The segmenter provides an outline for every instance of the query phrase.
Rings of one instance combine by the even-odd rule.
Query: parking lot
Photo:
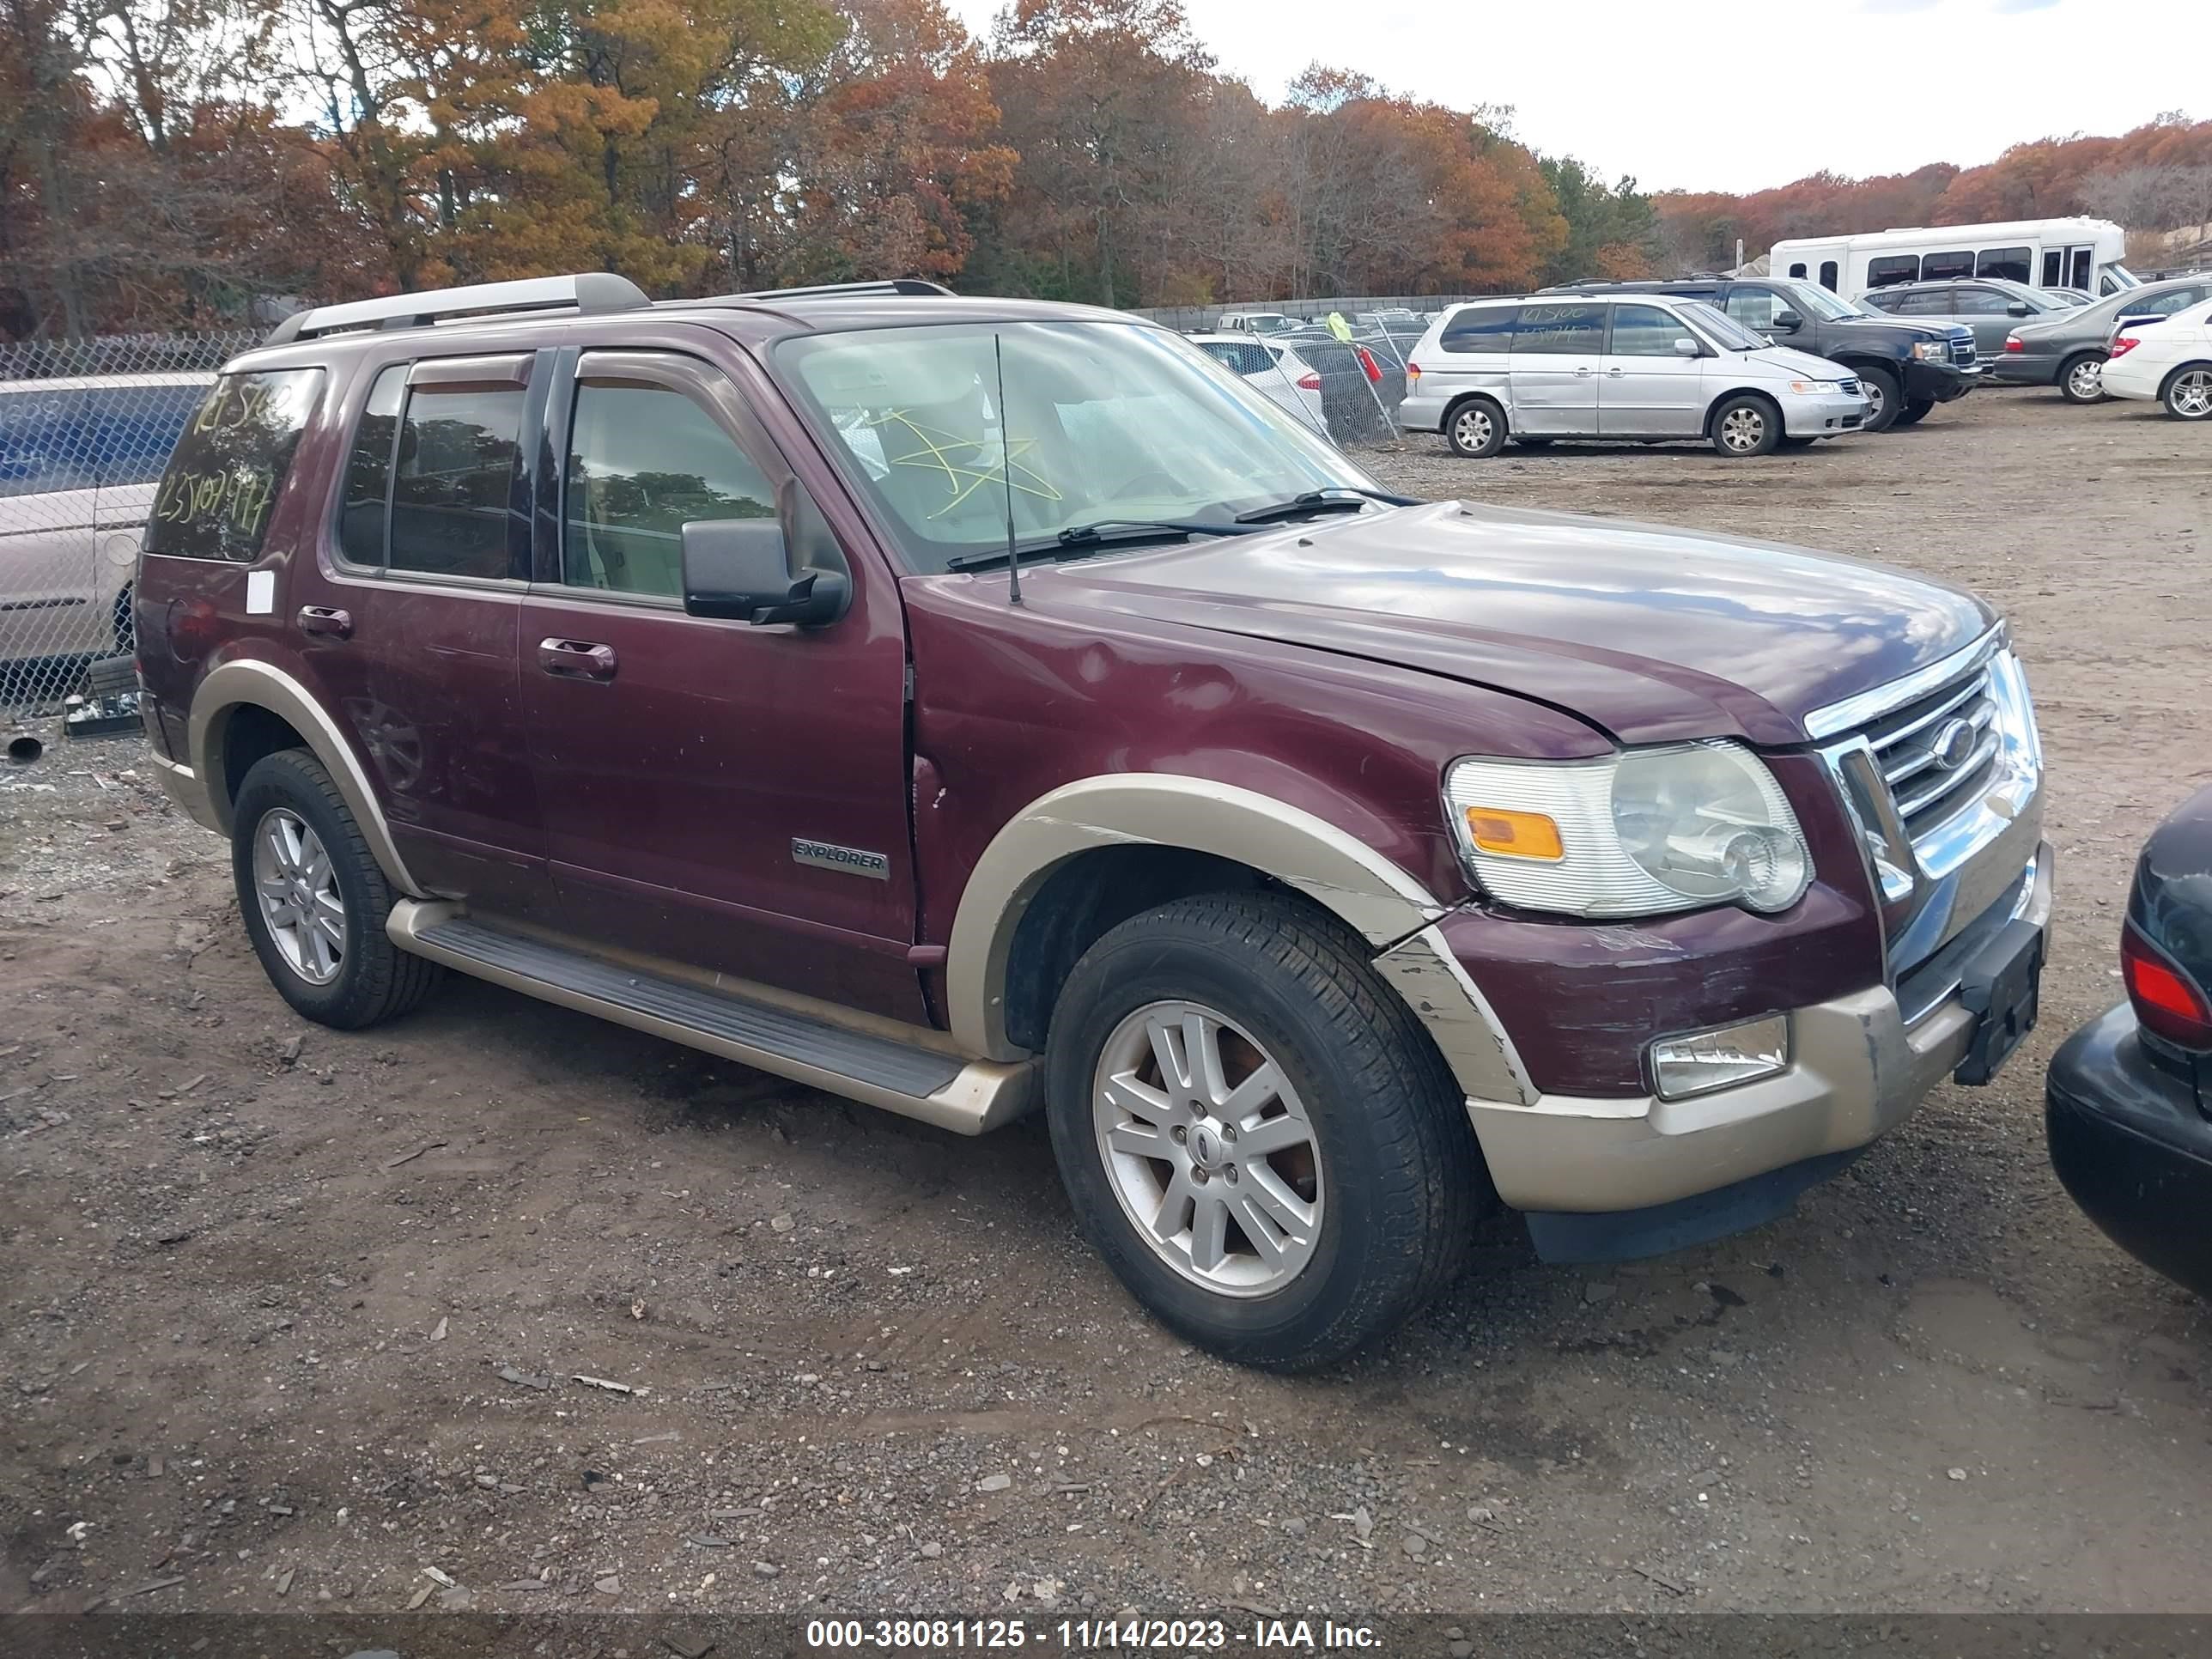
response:
[[[1510,1217],[1487,1227],[1476,1275],[1389,1346],[1337,1375],[1290,1380],[1242,1371],[1184,1348],[1141,1316],[1073,1231],[1040,1123],[975,1142],[934,1132],[474,982],[454,981],[406,1023],[354,1037],[298,1022],[271,990],[235,924],[227,849],[169,810],[134,743],[50,740],[44,761],[0,775],[0,1607],[75,1607],[109,1595],[149,1608],[448,1607],[1376,1613],[1442,1609],[2203,1609],[2200,1516],[2212,1478],[2212,1324],[2203,1306],[2106,1246],[2049,1176],[2040,1129],[2042,1066],[2061,1036],[2118,995],[2113,950],[2132,856],[2151,823],[2212,770],[2206,435],[2138,404],[2070,409],[2052,392],[1981,392],[1911,429],[1745,464],[1690,446],[1452,458],[1434,438],[1377,454],[1377,475],[1407,491],[1695,526],[1874,556],[1978,588],[2010,616],[2035,689],[2048,757],[2060,900],[2041,1028],[1990,1089],[1942,1088],[1918,1115],[1780,1224],[1687,1255],[1605,1271],[1539,1266]]]

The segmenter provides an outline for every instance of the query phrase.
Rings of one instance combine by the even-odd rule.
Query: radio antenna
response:
[[[1002,338],[994,330],[994,344],[997,410],[1001,438],[1001,470],[1005,510],[1009,604],[1018,606],[1022,603],[1019,578],[1012,485],[1011,477],[1010,423],[1004,383]]]

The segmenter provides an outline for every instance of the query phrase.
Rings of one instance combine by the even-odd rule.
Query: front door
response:
[[[671,351],[586,351],[546,410],[549,471],[539,500],[536,580],[524,603],[520,659],[538,788],[547,805],[547,843],[567,930],[592,939],[914,1021],[926,1018],[910,952],[915,935],[904,710],[906,656],[902,612],[888,575],[860,549],[844,547],[747,407],[748,395],[775,395],[749,375],[746,389],[706,362]],[[687,616],[682,601],[681,526],[689,520],[779,517],[799,565],[844,567],[852,580],[852,607],[836,623],[809,629]]]
[[[1511,422],[1516,432],[1531,435],[1594,436],[1598,433],[1601,366],[1605,343],[1605,307],[1602,303],[1529,301],[1522,304],[1513,337],[1510,380],[1513,406]]]
[[[1703,383],[1706,349],[1681,320],[1661,307],[1623,301],[1613,305],[1609,346],[1602,360],[1599,431],[1605,437],[1695,436],[1701,431],[1705,404]],[[1696,349],[1686,356],[1678,349],[1677,341],[1689,341]]]

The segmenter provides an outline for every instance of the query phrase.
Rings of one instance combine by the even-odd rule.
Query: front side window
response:
[[[520,386],[417,384],[410,390],[401,425],[392,485],[388,564],[394,570],[481,579],[503,578],[512,574],[509,529],[514,492],[516,444],[525,393]]]
[[[821,332],[784,340],[775,349],[776,366],[847,472],[884,511],[908,563],[927,573],[945,570],[951,561],[1003,550],[1010,512],[1018,541],[1050,555],[1067,549],[1059,532],[1113,520],[1220,520],[1320,489],[1374,490],[1376,483],[1264,394],[1217,370],[1189,343],[1158,328],[1136,323],[1010,321]]]
[[[259,556],[271,513],[322,383],[320,368],[222,375],[188,423],[170,459],[149,517],[143,546],[145,554],[248,562]]]
[[[562,580],[568,585],[621,592],[676,598],[682,595],[681,531],[685,522],[776,516],[775,494],[763,473],[702,407],[672,388],[585,382],[577,387],[564,489]]]
[[[1718,307],[1703,301],[1687,301],[1680,305],[1680,316],[1695,325],[1711,342],[1725,350],[1747,351],[1765,349],[1771,343],[1765,337],[1748,331]]]
[[[1605,307],[1595,304],[1528,304],[1522,305],[1511,343],[1515,356],[1569,356],[1600,353],[1603,349],[1605,332]]]
[[[2030,281],[2033,275],[2033,250],[2026,246],[1983,250],[1978,256],[1974,274],[1981,277],[2004,279],[2025,283]]]
[[[1670,312],[1654,306],[1620,303],[1613,307],[1610,350],[1615,356],[1666,357],[1676,356],[1674,341],[1694,337],[1687,327]]]
[[[1972,276],[1974,270],[1975,255],[1970,249],[1928,253],[1922,261],[1922,277],[1930,281]]]
[[[1992,316],[2006,314],[2010,305],[2014,302],[2013,297],[1999,290],[1975,288],[1965,288],[1956,290],[1954,302],[1948,314],[1961,316]]]
[[[1446,321],[1438,340],[1443,351],[1456,353],[1492,352],[1503,353],[1510,350],[1522,307],[1516,305],[1468,307],[1456,312]]]
[[[1765,289],[1741,284],[1731,289],[1725,305],[1726,313],[1745,327],[1760,332],[1771,331],[1775,315],[1784,307],[1776,295]]]
[[[1868,270],[1868,285],[1870,289],[1919,281],[1921,275],[1921,263],[1917,256],[1884,256],[1869,260]]]

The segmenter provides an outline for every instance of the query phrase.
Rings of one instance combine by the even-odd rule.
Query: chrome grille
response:
[[[1963,338],[1954,338],[1951,343],[1951,355],[1954,363],[1961,366],[1971,366],[1978,361],[1977,342],[1970,336]]]
[[[1861,394],[1861,384],[1856,377],[1846,377],[1839,382],[1840,390],[1843,394],[1848,396],[1856,396]]]
[[[1869,741],[1899,816],[1916,845],[1956,811],[1979,799],[1979,786],[1986,783],[1997,756],[1996,705],[1991,695],[1990,666],[1985,662],[1970,673],[1869,724],[1861,733]]]

